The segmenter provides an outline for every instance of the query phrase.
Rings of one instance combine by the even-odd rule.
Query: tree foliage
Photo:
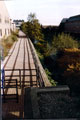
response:
[[[28,16],[27,20],[29,20],[27,22],[22,24],[21,27],[21,28],[27,35],[32,41],[32,42],[36,43],[35,42],[39,41],[43,41],[43,35],[41,31],[41,26],[37,18],[36,19],[36,15],[33,13],[34,14],[30,13]]]
[[[60,81],[60,83],[63,83],[69,85],[70,89],[73,91],[78,91],[79,90],[80,92],[80,50],[78,49],[66,49],[63,51],[63,55],[56,59],[57,64],[56,65],[57,75]]]
[[[49,80],[53,86],[56,86],[57,84],[57,82],[52,79],[51,76],[52,75],[50,71],[46,68],[45,67],[45,71]]]
[[[70,49],[78,48],[78,42],[72,38],[69,34],[63,34],[65,33],[58,34],[58,32],[56,28],[55,31],[53,27],[49,27],[45,29],[43,26],[43,29],[39,22],[34,13],[30,13],[28,16],[27,20],[28,20],[27,22],[22,24],[21,26],[21,30],[25,33],[26,33],[27,37],[29,37],[31,39],[35,46],[42,64],[44,67],[50,81],[54,86],[55,82],[54,79],[58,81],[60,83],[58,84],[63,84],[67,82],[67,83],[70,87],[73,86],[73,82],[76,80],[73,80],[75,78],[76,79],[76,73],[78,72],[75,72],[78,68],[79,69],[80,64],[80,60],[79,62],[77,61],[76,63],[76,59],[79,60],[77,55],[77,59],[76,57],[77,53],[79,55],[77,50],[77,52],[71,51],[73,52],[65,52],[65,49],[69,50]],[[79,75],[77,73],[77,76],[79,76],[80,74],[80,69],[79,71]],[[71,69],[72,65],[74,69]],[[77,79],[80,78],[78,77],[77,77]],[[74,55],[75,53],[75,57]],[[69,68],[69,72],[68,70]],[[73,70],[74,72],[72,72]],[[51,71],[51,75],[50,73]]]
[[[27,27],[27,23],[25,22],[26,23],[22,23],[20,27],[20,28],[27,36],[27,29],[26,31]]]

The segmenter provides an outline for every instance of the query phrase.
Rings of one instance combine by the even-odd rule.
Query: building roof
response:
[[[63,18],[61,22],[61,23],[65,23],[68,19],[69,18]]]
[[[74,21],[79,21],[80,19],[80,15],[75,15],[77,16],[73,16],[68,19],[68,21],[71,21],[69,22]]]
[[[0,1],[0,13],[3,17],[4,15],[10,18],[7,8],[4,1]]]
[[[24,22],[24,20],[13,20],[13,22]]]

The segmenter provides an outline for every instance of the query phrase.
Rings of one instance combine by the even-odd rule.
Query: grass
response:
[[[3,40],[0,41],[1,46],[3,47],[4,53],[4,57],[6,57],[7,56],[10,49],[14,43],[15,42],[17,41],[17,36],[18,32],[12,32],[11,35],[6,38],[5,37],[1,39]]]

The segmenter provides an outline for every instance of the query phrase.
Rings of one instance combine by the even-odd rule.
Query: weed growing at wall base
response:
[[[17,41],[17,33],[13,32],[12,31],[11,35],[6,38],[5,37],[1,40],[0,44],[1,44],[4,50],[4,57],[6,57],[7,56],[10,49],[15,41]]]

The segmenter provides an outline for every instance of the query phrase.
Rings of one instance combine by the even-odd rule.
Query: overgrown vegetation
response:
[[[53,86],[56,86],[57,82],[54,81],[51,76],[52,76],[51,72],[46,68],[45,67],[45,71],[46,73],[48,78]]]
[[[71,92],[73,91],[75,92],[80,90],[79,87],[80,83],[79,82],[79,78],[80,72],[79,68],[80,60],[79,61],[80,57],[79,59],[80,50],[78,48],[78,42],[75,40],[69,35],[63,33],[61,34],[57,35],[59,36],[54,36],[53,39],[51,49],[51,54],[45,58],[45,63],[52,74],[53,79],[57,81],[59,85],[60,84],[63,84],[61,85],[65,84],[69,86],[71,90]],[[73,69],[69,68],[73,66]]]
[[[63,54],[61,56],[56,59],[56,65],[54,66],[57,66],[57,73],[56,71],[58,78],[60,76],[61,81],[60,82],[60,83],[63,82],[63,84],[67,84],[71,89],[71,91],[73,91],[77,92],[75,91],[79,92],[80,90],[80,79],[79,81],[80,77],[80,50],[78,49],[65,49],[63,52],[62,50]]]
[[[78,48],[78,42],[75,40],[68,34],[60,33],[62,34],[58,34],[58,36],[54,36],[52,43],[53,50],[54,49],[55,49],[59,51],[60,50],[64,50],[66,48]]]
[[[35,14],[30,13],[28,16],[28,21],[27,22],[22,24],[21,27],[22,30],[26,33],[27,37],[29,37],[32,41],[33,43],[38,42],[42,42],[43,40],[43,35],[41,31],[41,26],[38,20],[39,19],[37,19]]]
[[[41,62],[45,70],[48,70],[46,72],[50,81],[52,84],[53,85],[54,85],[55,87],[56,83],[53,79],[52,81],[51,74],[47,68],[47,67],[44,63],[44,57],[45,57],[47,53],[48,52],[47,47],[47,43],[44,39],[44,34],[42,32],[42,28],[38,20],[39,19],[37,19],[35,14],[30,13],[28,16],[28,21],[27,22],[22,24],[21,26],[21,30],[25,33],[26,33],[27,37],[29,37],[32,41],[35,46],[36,49],[39,56]],[[44,51],[46,51],[47,50],[47,52]]]
[[[79,65],[80,67],[79,55],[80,53],[78,47],[79,49],[80,44],[78,40],[77,39],[75,40],[71,35],[63,33],[59,33],[57,27],[51,27],[43,28],[43,26],[41,26],[38,20],[35,15],[36,14],[31,14],[28,16],[28,20],[27,22],[22,24],[21,26],[21,30],[25,32],[28,37],[32,40],[33,44],[34,44],[37,51],[38,55],[45,70],[51,83],[55,86],[56,84],[55,79],[58,83],[59,84],[68,84],[72,91],[73,91],[80,85],[79,80],[80,72]],[[75,84],[76,83],[78,84]]]
[[[15,41],[17,41],[17,37],[18,31],[14,32],[12,32],[11,35],[6,38],[5,37],[1,40],[0,44],[2,45],[4,52],[4,57],[6,57],[7,56],[10,49]]]

